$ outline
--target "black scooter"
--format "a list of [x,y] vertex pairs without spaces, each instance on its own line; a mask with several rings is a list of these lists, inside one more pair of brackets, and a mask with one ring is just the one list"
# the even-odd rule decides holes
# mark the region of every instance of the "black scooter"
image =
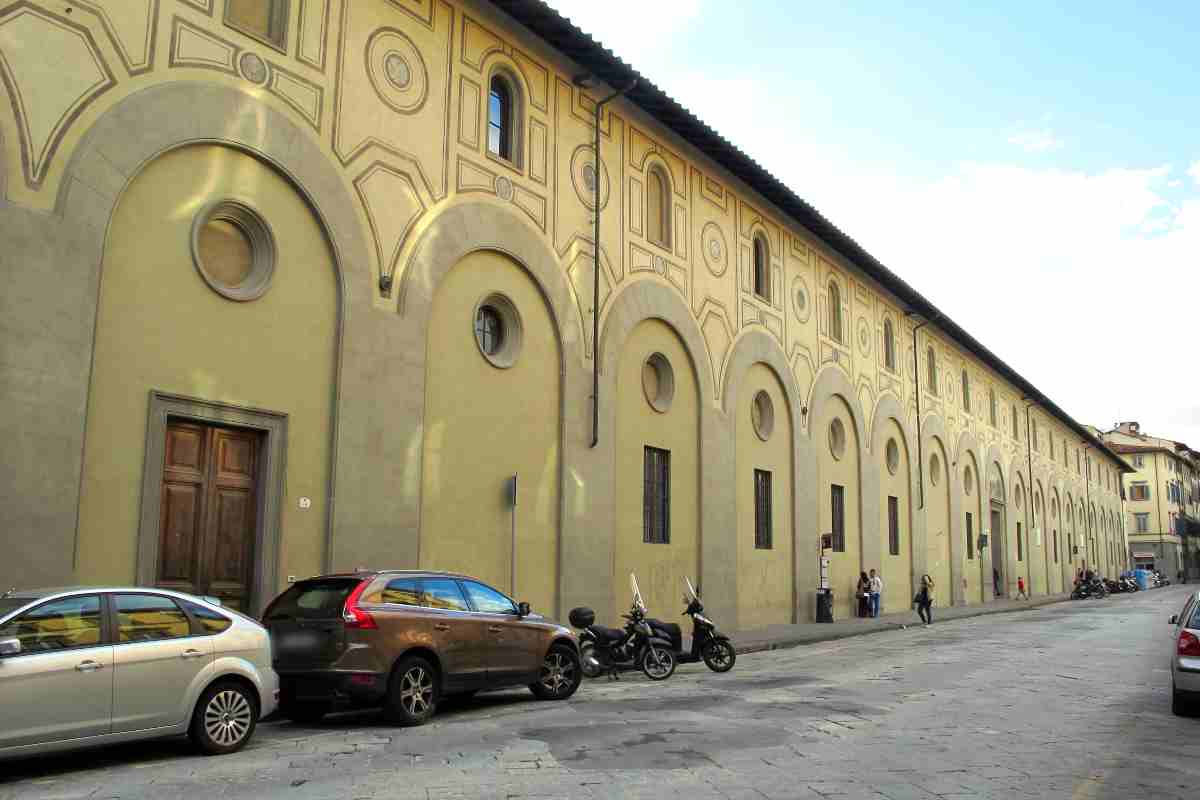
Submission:
[[669,640],[680,664],[696,663],[702,660],[714,672],[722,673],[731,670],[736,660],[736,652],[730,640],[726,635],[719,633],[714,623],[703,615],[703,606],[700,601],[699,594],[688,579],[684,578],[688,593],[682,599],[687,605],[683,614],[692,617],[693,629],[690,652],[682,649],[682,633],[679,625],[655,619],[647,620],[653,630],[661,637]]
[[634,598],[630,613],[621,616],[627,621],[623,630],[596,625],[594,611],[586,607],[578,607],[568,612],[571,625],[581,630],[580,637],[581,668],[584,675],[593,678],[607,672],[611,679],[619,679],[619,671],[639,668],[650,680],[664,680],[672,675],[677,665],[676,649],[670,640],[655,631],[645,617],[646,610],[635,580],[631,574]]

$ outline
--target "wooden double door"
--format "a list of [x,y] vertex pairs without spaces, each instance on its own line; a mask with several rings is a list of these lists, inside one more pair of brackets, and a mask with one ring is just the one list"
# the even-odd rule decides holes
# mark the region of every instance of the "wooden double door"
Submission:
[[262,432],[217,426],[193,421],[171,420],[167,426],[161,495],[160,539],[157,586],[189,593],[219,597],[224,605],[243,610],[250,609],[256,554],[255,547],[260,484],[259,467],[263,436]]

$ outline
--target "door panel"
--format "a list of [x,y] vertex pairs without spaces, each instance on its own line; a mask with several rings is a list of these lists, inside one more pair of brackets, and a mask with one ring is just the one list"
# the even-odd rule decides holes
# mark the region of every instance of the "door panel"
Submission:
[[257,524],[259,447],[263,435],[254,431],[228,429],[196,422],[172,421],[167,428],[164,464],[160,529],[160,554],[157,585],[191,593],[215,595],[232,608],[247,608],[254,569],[254,543]]
[[113,709],[112,731],[116,733],[168,726],[185,721],[190,713],[190,689],[202,670],[211,664],[213,657],[213,637],[192,636],[187,618],[171,599],[155,595],[113,595],[118,637],[113,650],[114,661],[112,695]]
[[488,665],[493,653],[486,623],[479,615],[472,612],[458,582],[449,578],[425,578],[420,581],[422,610],[447,674],[449,688],[479,688],[488,680]]
[[113,668],[113,647],[103,640],[99,596],[89,595],[50,601],[24,614],[0,629],[0,638],[19,638],[22,643],[22,654],[0,659],[0,748],[94,736],[109,733],[111,722]]

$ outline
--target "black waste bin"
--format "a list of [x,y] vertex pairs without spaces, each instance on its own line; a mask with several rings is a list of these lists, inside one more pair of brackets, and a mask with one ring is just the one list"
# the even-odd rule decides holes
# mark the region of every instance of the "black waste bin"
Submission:
[[818,589],[816,599],[816,623],[833,623],[833,594],[831,589]]

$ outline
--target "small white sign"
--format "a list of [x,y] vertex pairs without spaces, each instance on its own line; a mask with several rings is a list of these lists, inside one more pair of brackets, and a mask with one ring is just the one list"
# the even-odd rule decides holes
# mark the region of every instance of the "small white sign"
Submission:
[[309,509],[313,503],[309,497],[300,497],[298,503],[300,509]]

